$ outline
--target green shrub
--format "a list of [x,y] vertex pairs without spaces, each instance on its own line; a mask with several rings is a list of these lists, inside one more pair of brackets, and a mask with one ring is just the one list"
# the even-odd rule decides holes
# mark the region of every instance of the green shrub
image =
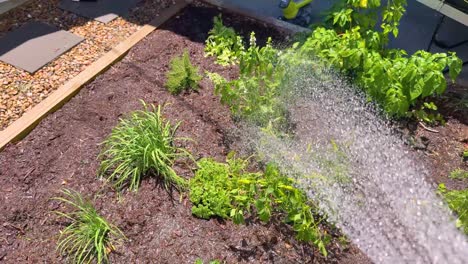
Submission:
[[252,173],[247,171],[248,161],[236,158],[231,153],[227,159],[227,163],[218,163],[211,159],[203,159],[198,162],[198,169],[189,183],[190,191],[190,199],[193,204],[192,212],[195,216],[207,219],[214,216],[231,219],[238,224],[243,223],[246,215],[257,216],[261,221],[268,222],[273,214],[283,218],[285,222],[291,224],[296,233],[299,240],[311,242],[318,247],[323,254],[327,254],[325,246],[328,238],[323,234],[318,226],[321,220],[316,219],[316,206],[308,200],[305,194],[293,186],[294,181],[280,174],[276,166],[268,165],[263,173]]
[[199,69],[191,64],[189,56],[187,51],[185,51],[181,57],[176,57],[171,60],[170,70],[167,74],[167,78],[166,85],[167,89],[173,94],[178,94],[186,89],[198,90],[198,84],[202,77],[199,73]]
[[90,201],[85,200],[78,192],[67,190],[62,191],[64,197],[57,197],[53,199],[63,202],[72,208],[72,212],[66,212],[56,211],[57,214],[71,222],[65,229],[60,232],[57,249],[61,254],[69,257],[73,263],[90,263],[95,259],[97,263],[108,263],[108,253],[114,250],[114,242],[119,242],[125,238],[122,232],[116,227],[108,222],[101,216],[98,213]]
[[326,19],[327,28],[323,27],[317,27],[298,52],[300,58],[321,58],[326,63],[352,77],[359,86],[391,116],[398,117],[413,117],[425,122],[432,123],[442,120],[440,115],[426,112],[435,112],[438,108],[433,104],[422,99],[435,95],[441,95],[447,87],[443,71],[448,66],[450,76],[453,81],[461,70],[461,60],[453,53],[440,53],[432,54],[423,50],[417,52],[409,57],[404,50],[387,49],[389,35],[398,36],[400,20],[405,12],[406,0],[394,0],[382,5],[380,0],[337,0]]
[[457,224],[457,227],[464,231],[465,234],[468,234],[468,189],[460,190],[448,190],[444,184],[440,184],[438,190],[439,193],[443,196],[449,207],[458,217],[456,224]]
[[209,32],[209,36],[205,42],[205,56],[216,56],[216,63],[217,63],[223,66],[233,65],[239,62],[241,56],[244,51],[244,46],[243,41],[241,37],[237,35],[233,28],[223,26],[221,15],[218,16],[213,18],[214,26]]
[[121,119],[119,124],[113,129],[111,134],[103,143],[103,149],[100,155],[101,163],[99,174],[106,177],[116,188],[120,190],[125,187],[129,187],[130,189],[137,190],[143,176],[159,176],[163,181],[166,188],[170,186],[180,189],[184,189],[187,183],[185,179],[177,175],[172,166],[177,158],[184,157],[189,157],[190,155],[185,149],[175,146],[174,141],[181,139],[174,137],[179,124],[174,126],[161,115],[162,106],[147,105],[143,103],[145,110],[132,112],[128,118]]
[[372,46],[379,46],[378,40],[368,40],[360,33],[359,26],[340,34],[331,29],[317,28],[298,51],[299,56],[312,58],[316,56],[353,77],[359,86],[363,88],[371,98],[379,103],[388,114],[399,117],[408,116],[412,107],[416,106],[418,102],[429,96],[442,94],[445,90],[447,85],[442,71],[448,66],[450,70],[450,77],[454,80],[461,70],[461,60],[453,54],[448,55],[443,53],[432,54],[425,51],[419,51],[409,57],[403,50],[387,50],[383,52],[372,48]]

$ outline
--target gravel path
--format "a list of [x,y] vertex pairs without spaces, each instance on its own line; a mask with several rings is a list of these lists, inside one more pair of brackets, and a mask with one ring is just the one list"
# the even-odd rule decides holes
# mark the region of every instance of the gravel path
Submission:
[[38,71],[32,74],[4,63],[0,61],[0,131],[20,117],[25,112],[40,102],[56,89],[82,71],[105,53],[134,33],[143,25],[159,14],[161,10],[173,4],[173,0],[144,0],[125,18],[118,18],[106,24],[78,16],[58,8],[58,0],[35,0],[0,16],[0,37],[12,30],[30,21],[42,21],[84,37],[84,41]]

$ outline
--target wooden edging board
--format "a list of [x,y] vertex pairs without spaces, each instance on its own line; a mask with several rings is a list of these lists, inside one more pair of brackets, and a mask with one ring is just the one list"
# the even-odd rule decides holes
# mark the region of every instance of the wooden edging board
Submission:
[[0,131],[0,150],[9,143],[22,139],[44,118],[50,113],[58,109],[78,92],[82,86],[86,84],[108,68],[114,63],[123,57],[132,47],[181,10],[188,5],[188,1],[182,0],[176,0],[175,4],[164,10],[161,14],[148,24],[145,25],[135,33],[108,52],[75,77],[60,87],[41,102],[25,113],[19,119],[15,121],[2,131]]
[[262,15],[247,9],[238,6],[228,1],[222,0],[200,0],[204,2],[235,13],[261,21],[287,31],[295,33],[299,33],[303,32],[307,33],[311,31],[310,29],[303,27],[284,21],[278,19],[273,17]]

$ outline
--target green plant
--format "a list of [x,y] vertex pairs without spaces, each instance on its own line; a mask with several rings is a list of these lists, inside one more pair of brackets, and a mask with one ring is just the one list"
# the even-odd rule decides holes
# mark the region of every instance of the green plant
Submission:
[[166,86],[172,94],[178,94],[185,89],[189,89],[198,90],[198,84],[202,77],[199,73],[199,69],[191,64],[189,55],[186,49],[181,57],[176,57],[171,60],[170,70],[167,74],[167,79]]
[[[221,264],[222,262],[218,260],[213,260],[208,263],[210,264]],[[198,258],[194,263],[195,264],[202,264],[204,263],[202,259]]]
[[250,121],[263,127],[272,127],[278,130],[284,129],[286,111],[279,98],[279,89],[284,71],[279,62],[279,58],[278,51],[273,48],[271,38],[268,39],[267,44],[263,47],[257,46],[254,32],[251,32],[249,49],[241,53],[239,62],[240,74],[239,78],[229,81],[216,73],[207,73],[208,77],[211,79],[215,86],[215,93],[220,96],[222,103],[228,105],[231,111],[234,115]]
[[98,213],[90,201],[86,200],[77,192],[69,190],[62,190],[63,197],[56,197],[55,199],[64,203],[72,208],[71,212],[56,211],[57,214],[71,222],[65,229],[60,232],[57,249],[62,255],[67,255],[75,263],[90,263],[95,259],[97,263],[108,263],[108,254],[115,249],[114,243],[119,242],[125,238],[124,234],[115,226],[111,224]]
[[[237,207],[237,212],[241,211],[241,204],[236,204],[235,196],[233,190],[237,190],[239,182],[237,180],[241,178],[255,178],[259,174],[247,173],[244,172],[246,162],[239,159],[227,159],[228,163],[218,163],[211,159],[204,159],[200,160],[197,164],[198,168],[193,178],[189,180],[190,194],[190,199],[192,203],[192,213],[201,218],[208,219],[214,216],[218,216],[223,218],[227,218],[235,216],[233,213],[231,216],[231,210]],[[244,220],[236,221],[238,217],[233,218],[238,224]],[[244,196],[241,200],[246,200]],[[243,209],[246,209],[244,204]]]
[[161,177],[166,187],[172,186],[183,190],[187,184],[185,179],[177,175],[172,166],[176,159],[183,157],[190,157],[190,155],[184,148],[176,147],[174,141],[182,139],[174,137],[180,123],[174,126],[162,116],[162,106],[146,105],[143,101],[144,111],[133,111],[127,119],[121,119],[119,124],[113,129],[111,134],[103,143],[103,149],[100,154],[101,164],[99,174],[106,177],[119,190],[125,187],[135,190],[139,188],[140,181],[143,176],[157,176]]
[[436,105],[432,102],[428,103],[424,102],[420,107],[419,109],[413,109],[409,114],[408,112],[408,116],[415,117],[417,120],[422,121],[429,124],[433,124],[436,123],[445,124],[445,121],[441,115],[437,111],[438,109]]
[[217,63],[223,66],[233,65],[239,62],[241,56],[244,51],[244,46],[243,41],[241,37],[237,35],[233,28],[224,26],[222,20],[221,15],[213,18],[214,25],[212,29],[209,31],[209,35],[205,42],[205,56],[216,56],[216,63]]
[[227,159],[227,163],[219,163],[209,159],[202,159],[198,164],[199,168],[190,182],[190,199],[193,204],[192,213],[197,216],[205,219],[215,216],[232,219],[237,224],[244,223],[246,215],[257,216],[261,221],[268,222],[274,213],[290,224],[296,232],[299,240],[311,242],[318,247],[323,254],[327,254],[325,246],[328,240],[327,236],[322,233],[319,227],[321,220],[317,219],[316,206],[310,202],[304,193],[293,186],[293,180],[280,174],[279,170],[272,164],[268,165],[263,173],[252,173],[247,171],[248,161],[237,158],[231,153]]
[[[419,51],[409,57],[404,50],[387,49],[389,35],[398,36],[400,20],[405,12],[406,0],[398,0],[386,1],[386,5],[382,5],[380,0],[337,0],[325,20],[325,27],[317,27],[299,50],[299,57],[320,58],[326,63],[352,77],[357,84],[391,116],[400,117],[414,117],[425,122],[432,123],[443,120],[436,112],[437,107],[431,102],[423,102],[423,98],[442,94],[446,88],[446,81],[442,71],[448,66],[450,76],[453,81],[461,70],[461,60],[453,53],[446,54],[442,53],[432,54],[425,51]],[[414,107],[420,107],[419,109],[411,111]]]
[[454,179],[467,179],[468,177],[468,171],[458,168],[450,173],[449,178]]
[[458,218],[456,223],[458,228],[462,229],[468,235],[468,189],[460,190],[448,190],[444,184],[440,184],[438,190],[439,194],[443,196],[449,207],[456,215],[457,213]]
[[379,45],[377,40],[369,39],[362,35],[358,26],[339,34],[333,30],[322,28],[317,28],[302,46],[298,50],[299,56],[312,58],[316,57],[323,59],[334,67],[353,77],[357,84],[374,100],[378,102],[389,115],[400,117],[409,115],[410,107],[414,106],[421,100],[429,96],[442,94],[446,88],[446,81],[442,72],[448,66],[453,81],[461,70],[461,60],[452,53],[447,54],[441,53],[434,54],[424,51],[419,51],[409,57],[403,50],[387,50],[381,51],[373,47]]
[[[406,0],[399,0],[385,1],[388,3],[384,6],[381,5],[381,0],[337,0],[325,19],[326,24],[337,32],[342,33],[353,28],[358,28],[360,33],[373,42],[372,49],[383,49],[388,41],[388,35],[393,33],[394,37],[398,37],[400,20],[405,12]],[[376,30],[378,24],[381,30]]]

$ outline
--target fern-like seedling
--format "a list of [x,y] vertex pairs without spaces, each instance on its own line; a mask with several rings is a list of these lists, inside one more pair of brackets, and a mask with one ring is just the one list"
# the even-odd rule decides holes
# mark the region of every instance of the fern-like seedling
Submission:
[[71,212],[54,211],[55,213],[71,222],[65,229],[60,232],[57,248],[61,255],[67,256],[73,263],[90,263],[94,260],[99,264],[108,262],[108,254],[115,249],[114,242],[120,243],[125,237],[121,230],[111,224],[98,213],[91,202],[83,198],[80,193],[66,189],[62,191],[64,197],[56,197],[54,199],[62,202],[72,208]]
[[178,157],[192,157],[184,148],[176,147],[174,141],[183,139],[174,137],[180,123],[174,126],[162,116],[162,106],[147,105],[143,102],[145,110],[141,111],[135,111],[127,118],[121,119],[119,124],[113,129],[111,135],[103,142],[103,149],[100,155],[101,163],[99,174],[109,180],[116,188],[120,190],[126,186],[133,190],[137,190],[143,176],[160,177],[167,189],[170,186],[180,189],[185,189],[187,183],[185,179],[177,175],[172,166]]
[[178,94],[185,90],[191,89],[197,91],[199,86],[198,84],[202,77],[199,73],[199,69],[191,64],[189,55],[187,51],[185,51],[181,57],[176,57],[171,60],[170,70],[167,74],[167,78],[166,85],[167,89],[173,94]]

